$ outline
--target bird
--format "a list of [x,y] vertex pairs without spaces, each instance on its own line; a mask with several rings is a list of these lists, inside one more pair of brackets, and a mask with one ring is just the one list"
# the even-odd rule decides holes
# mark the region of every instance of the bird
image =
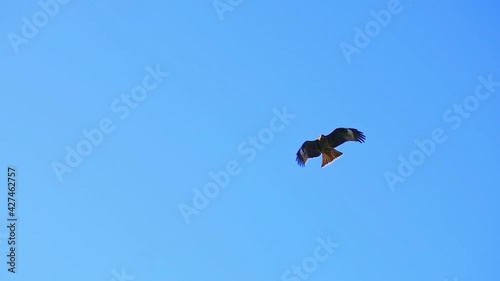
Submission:
[[322,155],[322,161],[321,168],[325,167],[343,155],[343,153],[335,149],[335,148],[348,141],[353,141],[361,143],[364,143],[366,138],[363,132],[353,128],[335,128],[330,134],[326,136],[322,134],[319,136],[317,140],[311,141],[305,141],[297,152],[296,156],[296,160],[299,166],[304,167],[308,159],[317,157]]

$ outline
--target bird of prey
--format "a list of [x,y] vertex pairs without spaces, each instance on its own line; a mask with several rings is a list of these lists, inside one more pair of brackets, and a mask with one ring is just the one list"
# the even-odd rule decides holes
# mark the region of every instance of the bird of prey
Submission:
[[335,148],[347,141],[354,141],[362,143],[365,142],[365,135],[359,130],[352,128],[337,128],[328,135],[326,136],[321,134],[317,140],[304,142],[296,155],[296,160],[300,166],[304,167],[307,160],[322,155],[322,168],[328,165],[344,154],[336,149]]

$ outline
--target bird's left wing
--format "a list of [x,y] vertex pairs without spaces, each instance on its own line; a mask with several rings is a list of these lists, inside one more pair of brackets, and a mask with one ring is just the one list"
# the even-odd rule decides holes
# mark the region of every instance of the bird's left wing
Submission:
[[321,155],[321,153],[318,140],[314,140],[316,141],[305,141],[302,145],[300,149],[298,150],[296,160],[301,167],[305,166],[306,161],[310,158],[312,158],[317,157]]
[[360,131],[356,129],[352,128],[338,128],[333,131],[327,136],[329,143],[334,148],[342,144],[347,141],[354,141],[362,143],[365,141],[365,135]]

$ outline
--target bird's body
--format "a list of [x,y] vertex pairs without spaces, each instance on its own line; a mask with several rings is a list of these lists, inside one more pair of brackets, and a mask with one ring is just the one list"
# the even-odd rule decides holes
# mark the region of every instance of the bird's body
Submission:
[[297,161],[300,166],[305,166],[306,161],[310,158],[314,158],[322,155],[322,168],[328,165],[344,154],[336,149],[335,148],[347,141],[356,141],[361,143],[365,141],[365,137],[364,134],[356,129],[350,128],[338,128],[325,137],[322,133],[316,141],[305,141],[297,153]]
[[342,153],[333,148],[330,144],[328,137],[327,137],[322,134],[321,134],[319,138],[318,137],[319,148],[322,153],[322,167],[323,167],[334,161],[334,160],[342,155]]
[[319,143],[319,146],[321,150],[323,150],[329,148],[330,146],[329,142],[327,137],[322,134],[321,134],[318,139]]

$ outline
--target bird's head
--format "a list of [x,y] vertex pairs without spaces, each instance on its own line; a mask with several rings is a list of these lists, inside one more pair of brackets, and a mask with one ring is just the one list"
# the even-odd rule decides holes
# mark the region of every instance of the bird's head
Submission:
[[320,140],[325,137],[323,134],[321,134],[318,139],[319,140]]

